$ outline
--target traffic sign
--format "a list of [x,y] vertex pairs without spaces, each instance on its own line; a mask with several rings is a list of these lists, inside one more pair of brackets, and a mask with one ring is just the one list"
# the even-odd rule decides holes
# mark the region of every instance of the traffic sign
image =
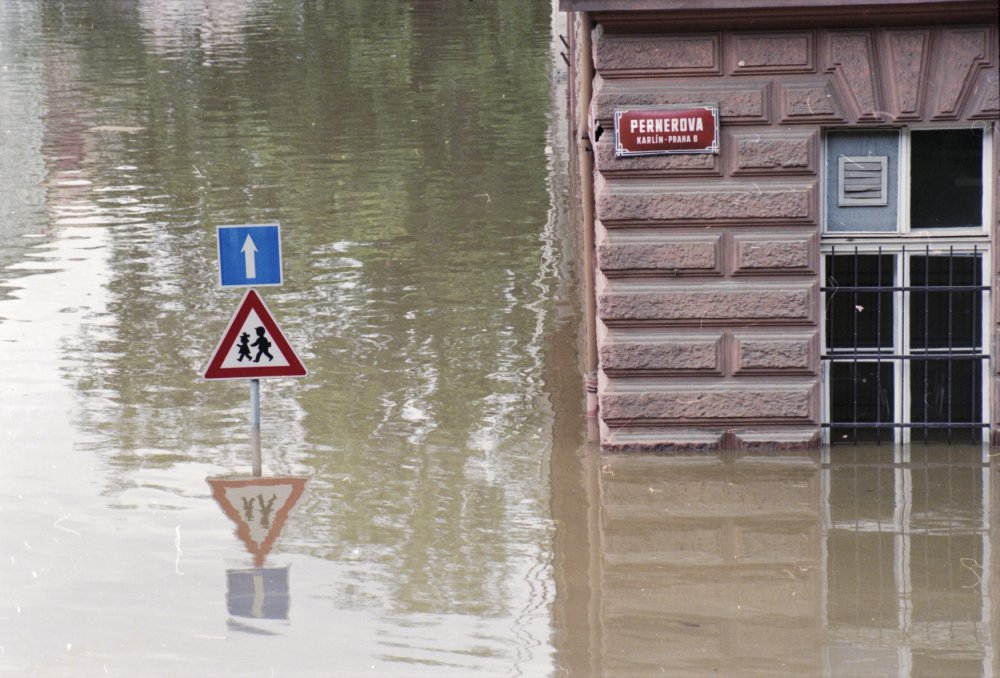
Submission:
[[251,289],[246,292],[203,374],[204,379],[252,379],[278,377],[301,377],[307,374],[306,369],[285,338],[273,317],[256,291]]
[[220,271],[220,283],[223,287],[254,286],[277,286],[282,284],[282,272],[280,242],[280,227],[276,224],[270,225],[246,225],[218,226],[217,231]]
[[303,476],[255,478],[205,478],[212,489],[212,495],[224,512],[237,526],[236,534],[254,557],[255,566],[260,567],[280,533],[291,510],[302,495],[308,478]]

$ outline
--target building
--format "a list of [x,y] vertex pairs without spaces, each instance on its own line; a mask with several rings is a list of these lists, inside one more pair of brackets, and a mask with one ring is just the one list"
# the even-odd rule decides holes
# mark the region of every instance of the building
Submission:
[[1000,442],[1000,375],[998,371],[998,219],[1000,83],[998,72],[998,6],[991,0],[560,0],[569,17],[567,38],[575,193],[584,251],[588,408],[597,418],[605,450],[808,448],[827,442]]

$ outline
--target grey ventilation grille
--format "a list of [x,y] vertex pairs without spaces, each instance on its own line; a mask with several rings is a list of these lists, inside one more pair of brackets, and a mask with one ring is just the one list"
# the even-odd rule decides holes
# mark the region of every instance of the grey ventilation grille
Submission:
[[887,173],[888,156],[848,156],[840,155],[838,165],[838,184],[839,188],[838,205],[842,207],[859,206],[884,206],[888,204],[887,185]]

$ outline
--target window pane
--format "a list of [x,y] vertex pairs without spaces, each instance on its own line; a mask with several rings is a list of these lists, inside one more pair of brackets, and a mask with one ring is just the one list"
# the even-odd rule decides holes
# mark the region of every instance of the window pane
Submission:
[[826,257],[826,287],[833,288],[827,292],[826,307],[826,332],[827,346],[832,349],[863,348],[868,349],[891,348],[893,344],[893,293],[854,289],[865,288],[892,287],[894,279],[895,257],[891,255],[830,255]]
[[831,367],[831,425],[831,443],[873,441],[888,442],[893,440],[892,428],[860,427],[839,427],[835,424],[891,423],[893,419],[894,387],[892,362],[832,362]]
[[981,429],[956,428],[950,431],[946,428],[923,428],[916,425],[923,423],[951,424],[980,422],[982,398],[981,361],[948,359],[924,360],[913,359],[911,365],[911,420],[914,425],[912,437],[914,441],[939,440],[976,441],[981,439]]
[[[911,292],[911,309],[910,324],[911,342],[914,351],[945,348],[962,349],[980,348],[982,331],[982,292],[977,290],[939,291],[916,291]],[[932,287],[975,286],[981,285],[981,257],[972,255],[934,256],[915,256],[910,258],[910,285],[917,287]]]
[[912,131],[911,136],[911,229],[982,226],[982,196],[983,188],[982,171],[983,133],[975,129]]

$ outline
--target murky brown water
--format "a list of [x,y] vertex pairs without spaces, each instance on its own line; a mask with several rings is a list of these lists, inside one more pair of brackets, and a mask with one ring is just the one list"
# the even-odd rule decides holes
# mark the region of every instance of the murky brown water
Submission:
[[[566,209],[564,86],[547,4],[523,1],[414,3],[160,0],[112,1],[6,0],[0,7],[0,619],[0,674],[48,676],[603,675],[998,676],[998,473],[981,449],[875,448],[790,457],[601,457],[586,441],[576,358],[576,296]],[[282,224],[285,284],[261,292],[311,373],[306,379],[266,381],[262,386],[264,473],[309,475],[309,484],[260,572],[211,495],[205,477],[249,472],[247,386],[242,382],[203,382],[199,376],[242,293],[217,287],[216,225],[271,222]]]
[[553,457],[553,490],[557,515],[586,514],[556,535],[556,659],[564,675],[652,676],[997,676],[1000,623],[994,602],[998,591],[997,550],[1000,473],[981,448],[843,448],[795,456],[603,457],[591,455]]

